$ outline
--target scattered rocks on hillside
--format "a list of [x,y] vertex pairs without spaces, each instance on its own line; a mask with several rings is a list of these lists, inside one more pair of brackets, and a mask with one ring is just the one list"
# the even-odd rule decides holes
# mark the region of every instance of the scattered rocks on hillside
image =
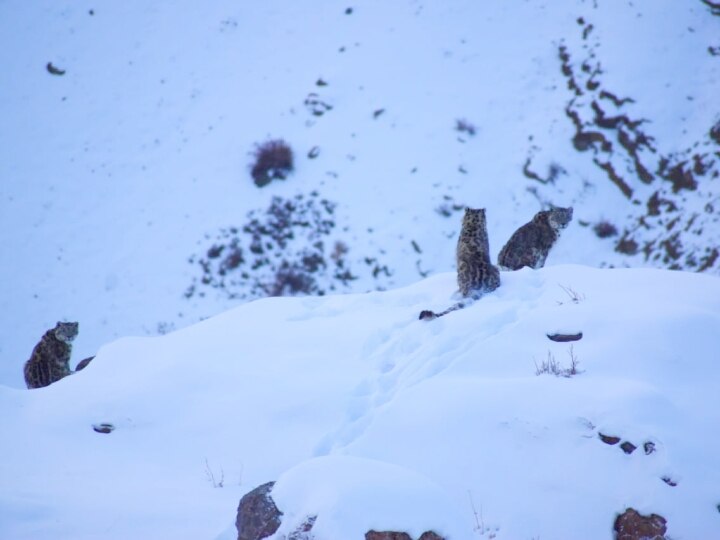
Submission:
[[[305,294],[322,295],[345,287],[357,277],[352,273],[347,257],[350,248],[341,240],[333,237],[336,226],[334,213],[336,205],[313,191],[307,196],[301,194],[289,199],[274,197],[266,210],[249,212],[243,226],[226,228],[206,237],[210,245],[204,250],[204,254],[190,256],[189,263],[199,265],[201,276],[195,279],[185,293],[186,298],[205,295],[205,288],[215,289],[234,299],[251,299],[261,297]],[[365,258],[369,271],[379,266],[375,259]]]
[[280,526],[282,513],[276,506],[270,495],[275,482],[269,482],[254,489],[242,497],[239,504],[236,521],[236,527],[238,531],[238,540],[260,540],[274,534]]
[[[269,482],[254,489],[242,497],[239,504],[236,521],[236,527],[238,531],[238,540],[261,540],[274,534],[281,526],[283,513],[276,506],[271,495],[275,482]],[[287,537],[281,536],[287,540],[313,540],[312,529],[317,519],[317,514],[305,518]],[[365,535],[365,540],[413,540],[407,533],[403,532],[370,530]],[[417,540],[446,540],[433,531],[426,531]]]
[[666,526],[666,519],[656,513],[645,517],[632,508],[628,508],[625,512],[619,515],[614,522],[615,540],[665,540]]
[[315,92],[310,92],[303,102],[308,111],[314,116],[318,117],[322,116],[333,109],[332,105],[331,105],[326,102]]
[[455,213],[463,211],[466,207],[464,205],[457,202],[449,195],[443,195],[443,202],[435,208],[436,212],[443,217],[452,217]]
[[204,236],[208,244],[199,255],[190,256],[189,262],[199,267],[201,276],[193,279],[184,296],[188,299],[195,297],[204,297],[208,289],[214,289],[233,299],[248,300],[267,296],[320,295],[349,289],[349,284],[360,276],[371,278],[378,290],[386,288],[393,271],[379,259],[386,253],[382,250],[375,256],[356,256],[353,269],[349,259],[350,247],[336,235],[335,203],[321,197],[316,190],[308,195],[299,194],[291,198],[273,197],[267,210],[251,210],[247,215],[245,224],[241,226],[224,228],[213,234]]
[[[596,227],[595,232],[601,238],[615,237],[616,252],[631,256],[643,256],[645,260],[670,269],[683,269],[697,271],[720,270],[720,235],[708,237],[709,231],[720,231],[720,215],[715,211],[713,183],[720,179],[720,129],[717,121],[700,140],[688,148],[662,154],[655,137],[648,130],[649,120],[632,114],[633,98],[622,97],[605,87],[602,78],[604,71],[596,53],[600,43],[591,24],[581,17],[578,21],[582,32],[582,54],[576,58],[564,42],[557,47],[561,70],[572,96],[565,109],[565,114],[576,130],[571,143],[578,152],[585,153],[602,174],[627,198],[630,221],[619,227]],[[543,184],[554,183],[552,176],[544,177],[531,169],[531,157],[522,169],[526,176]]]

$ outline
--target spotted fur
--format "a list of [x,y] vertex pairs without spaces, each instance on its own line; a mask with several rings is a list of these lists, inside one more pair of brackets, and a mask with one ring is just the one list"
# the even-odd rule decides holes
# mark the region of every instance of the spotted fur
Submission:
[[79,326],[77,322],[58,322],[54,328],[47,331],[35,347],[29,360],[24,365],[24,375],[26,384],[29,389],[45,387],[63,378],[71,373],[69,363],[73,341],[77,335]]
[[[486,293],[497,289],[500,285],[500,276],[498,268],[491,264],[485,210],[466,208],[457,245],[456,256],[458,286],[462,296],[477,299]],[[422,320],[432,320],[451,312],[468,306],[472,300],[459,302],[439,313],[424,309],[418,317]]]
[[535,269],[542,268],[551,249],[559,237],[560,231],[568,226],[572,219],[573,208],[558,208],[538,212],[529,223],[524,224],[513,235],[501,250],[498,256],[498,266],[504,270],[518,270],[525,266]]
[[491,264],[486,220],[485,209],[476,209],[466,208],[456,252],[457,274],[458,286],[463,297],[478,296],[496,289],[500,286],[500,277],[498,268]]

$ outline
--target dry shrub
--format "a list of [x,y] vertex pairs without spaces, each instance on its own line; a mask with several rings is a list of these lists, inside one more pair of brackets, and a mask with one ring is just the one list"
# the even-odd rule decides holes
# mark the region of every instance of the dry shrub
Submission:
[[269,183],[274,179],[284,179],[294,170],[294,161],[292,149],[284,140],[280,139],[265,141],[267,142],[257,145],[253,154],[255,161],[251,168],[251,175],[258,187],[263,187]]

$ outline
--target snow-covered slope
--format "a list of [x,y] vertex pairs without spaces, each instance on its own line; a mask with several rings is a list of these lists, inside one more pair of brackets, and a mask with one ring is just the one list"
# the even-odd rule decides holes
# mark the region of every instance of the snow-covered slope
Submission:
[[[126,1],[91,4],[53,0],[0,2],[0,118],[0,244],[4,248],[0,268],[0,382],[22,388],[22,365],[43,332],[61,318],[81,322],[75,350],[78,359],[94,354],[102,344],[121,336],[155,334],[187,325],[253,297],[247,288],[220,290],[202,286],[202,258],[235,227],[246,255],[250,239],[241,229],[255,216],[264,216],[274,195],[288,202],[314,191],[333,204],[331,231],[320,237],[322,255],[330,268],[335,248],[347,249],[344,268],[356,279],[338,281],[330,270],[316,278],[324,291],[355,292],[406,285],[424,276],[452,270],[454,242],[463,205],[488,208],[492,252],[544,204],[574,205],[576,218],[548,262],[606,265],[702,267],[719,243],[716,145],[707,133],[718,121],[720,19],[701,1],[544,2],[465,1],[259,2]],[[247,171],[253,146],[271,137],[287,139],[296,153],[296,171],[287,181],[256,189]],[[638,180],[632,156],[618,141],[625,122],[615,129],[598,127],[593,101],[610,117],[625,115],[630,123],[647,119],[628,135],[651,137],[652,150],[641,144],[635,158],[657,178],[650,185]],[[708,169],[697,190],[678,191],[656,171],[664,157],[692,164],[695,154]],[[304,236],[251,274],[262,285],[273,281],[278,261],[298,262],[309,245]],[[582,153],[573,148],[573,117],[614,144],[611,154],[595,143]],[[591,228],[605,219],[619,230],[615,238],[598,239]],[[630,199],[609,178],[610,165],[633,192]],[[569,73],[587,92],[578,97],[569,87]],[[456,120],[464,118],[476,133],[456,131]],[[639,252],[633,257],[614,252],[616,245]],[[633,99],[616,106],[609,96]],[[320,150],[315,160],[306,157],[314,146]],[[564,71],[561,50],[570,56]],[[50,74],[47,63],[65,74]],[[715,262],[705,271],[718,273]]]
[[[717,339],[720,329],[720,279],[704,275],[648,269],[595,269],[571,264],[502,274],[503,286],[469,307],[428,323],[416,320],[420,309],[440,309],[454,301],[455,274],[443,273],[402,289],[357,295],[262,299],[164,336],[122,339],[103,347],[89,367],[46,388],[30,391],[0,386],[0,430],[3,434],[0,493],[0,539],[232,538],[235,511],[241,495],[260,484],[277,479],[278,503],[292,520],[317,511],[316,538],[349,538],[364,527],[422,531],[429,524],[452,539],[609,538],[614,516],[628,507],[665,516],[672,538],[720,537],[720,457]],[[581,373],[566,378],[535,372],[551,358],[567,369],[573,356]],[[574,344],[551,342],[546,333],[584,333]],[[113,423],[113,433],[95,433],[92,424]],[[600,433],[622,439],[613,446],[601,442]],[[626,440],[638,448],[629,455],[619,448]]]

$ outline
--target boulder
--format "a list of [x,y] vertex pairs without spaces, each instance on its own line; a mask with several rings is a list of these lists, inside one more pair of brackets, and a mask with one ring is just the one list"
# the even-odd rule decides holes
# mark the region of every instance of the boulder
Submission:
[[269,482],[256,488],[243,496],[240,501],[237,514],[236,525],[238,532],[238,540],[260,540],[274,534],[280,526],[282,513],[276,506],[270,495],[275,482]]
[[[378,531],[370,530],[365,535],[365,540],[413,540],[406,532],[384,531]],[[420,536],[418,540],[444,540],[444,538],[431,531],[426,531]]]
[[386,531],[379,531],[369,530],[365,535],[365,540],[412,540],[410,536],[406,533],[402,532]]
[[619,515],[615,521],[614,526],[615,535],[616,540],[665,540],[666,526],[666,520],[661,515],[653,514],[645,517],[632,508],[628,508],[625,512]]

